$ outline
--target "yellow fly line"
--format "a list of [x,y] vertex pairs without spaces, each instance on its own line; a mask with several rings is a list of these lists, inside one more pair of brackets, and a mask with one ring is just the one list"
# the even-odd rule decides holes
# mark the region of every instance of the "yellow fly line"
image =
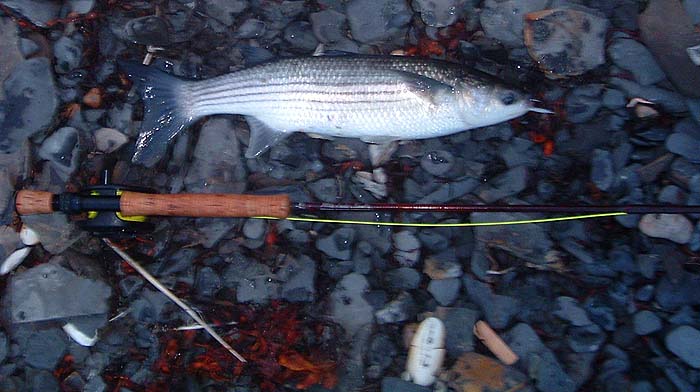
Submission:
[[296,217],[278,218],[265,216],[255,217],[260,219],[277,220],[285,219],[291,221],[340,224],[348,224],[382,226],[424,227],[468,227],[491,226],[519,225],[526,224],[538,224],[564,221],[588,219],[629,215],[625,212],[611,212],[607,213],[603,213],[580,215],[534,219],[505,221],[484,222],[444,223],[422,223],[400,222],[380,222],[356,220],[328,219],[308,217]]

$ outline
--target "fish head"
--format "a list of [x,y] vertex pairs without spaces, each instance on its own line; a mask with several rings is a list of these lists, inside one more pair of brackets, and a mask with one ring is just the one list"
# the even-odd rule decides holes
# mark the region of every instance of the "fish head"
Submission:
[[485,83],[476,85],[472,84],[464,86],[459,89],[460,114],[465,123],[470,128],[481,127],[491,125],[512,119],[520,116],[531,110],[532,106],[528,95],[511,87],[500,84]]

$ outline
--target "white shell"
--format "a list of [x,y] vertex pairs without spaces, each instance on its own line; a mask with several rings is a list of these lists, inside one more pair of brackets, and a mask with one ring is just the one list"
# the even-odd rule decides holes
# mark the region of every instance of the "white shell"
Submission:
[[24,260],[31,250],[31,247],[26,247],[16,250],[6,258],[0,266],[0,275],[5,275],[15,269]]
[[420,324],[412,340],[407,360],[406,369],[414,383],[423,386],[429,386],[435,382],[436,375],[442,365],[446,350],[444,349],[445,329],[443,322],[439,319],[434,317],[429,317]]
[[20,233],[20,238],[23,244],[28,246],[32,246],[40,243],[40,239],[38,235],[35,231],[25,224],[23,224]]
[[88,336],[82,331],[77,328],[71,323],[66,323],[62,328],[75,342],[82,346],[89,347],[93,346],[98,340],[98,334],[96,330],[93,337]]

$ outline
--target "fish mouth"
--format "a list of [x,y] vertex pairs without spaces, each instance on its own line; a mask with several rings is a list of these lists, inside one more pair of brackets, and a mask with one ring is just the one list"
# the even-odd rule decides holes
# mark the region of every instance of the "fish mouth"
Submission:
[[532,112],[544,114],[555,114],[555,112],[548,109],[537,106],[542,104],[542,101],[537,99],[531,98],[528,100],[530,101],[530,105],[528,110]]

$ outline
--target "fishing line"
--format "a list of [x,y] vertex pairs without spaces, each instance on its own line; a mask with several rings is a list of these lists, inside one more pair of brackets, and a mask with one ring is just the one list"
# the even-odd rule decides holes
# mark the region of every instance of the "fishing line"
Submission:
[[323,218],[303,217],[294,217],[280,218],[264,216],[254,217],[258,219],[275,220],[285,220],[302,222],[363,225],[405,227],[431,227],[438,228],[461,227],[505,226],[529,224],[539,224],[565,221],[589,219],[620,216],[625,216],[629,214],[625,212],[610,212],[603,213],[567,216],[533,219],[506,221],[482,222],[444,223],[423,223],[401,222],[380,222],[357,220],[327,219]]

